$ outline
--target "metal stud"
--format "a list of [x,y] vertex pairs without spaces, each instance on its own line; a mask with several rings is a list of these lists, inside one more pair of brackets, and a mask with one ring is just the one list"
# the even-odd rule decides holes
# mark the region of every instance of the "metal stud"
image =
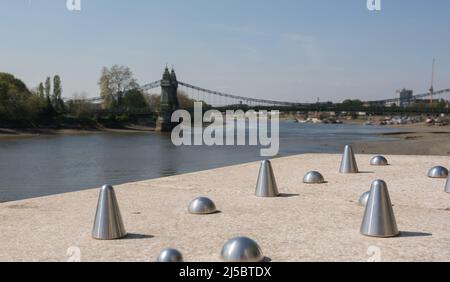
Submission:
[[372,192],[368,191],[364,193],[360,198],[358,202],[360,206],[366,207],[370,196],[370,193]]
[[449,176],[446,183],[445,191],[446,193],[450,193],[450,174]]
[[221,253],[221,258],[226,262],[260,262],[264,260],[263,254],[258,244],[253,240],[249,238],[245,237],[235,237],[227,242],[223,247]]
[[202,215],[211,214],[217,212],[217,211],[216,207],[214,203],[211,199],[204,197],[199,197],[190,202],[188,209],[188,211],[192,214]]
[[114,189],[111,185],[106,185],[101,188],[98,202],[94,225],[92,232],[92,237],[96,239],[103,240],[111,240],[123,238],[127,235],[122,219]]
[[360,231],[364,236],[379,237],[385,238],[390,237],[394,237],[399,235],[395,217],[386,182],[382,180],[375,180],[372,185],[370,195],[366,207]]
[[162,250],[160,254],[157,259],[157,262],[172,262],[174,263],[179,262],[183,262],[183,257],[181,253],[178,250],[174,249],[168,248],[163,250]]
[[259,173],[256,189],[256,193],[255,193],[257,197],[278,197],[279,195],[278,189],[274,174],[271,163],[269,160],[265,160],[263,161],[262,161]]
[[388,164],[388,160],[383,156],[375,156],[371,159],[370,164],[370,165],[375,166],[387,166]]
[[449,172],[447,168],[441,166],[438,166],[431,168],[428,173],[428,177],[433,178],[446,178],[449,176]]
[[359,172],[357,164],[353,150],[351,146],[347,145],[345,148],[342,160],[340,169],[340,173],[357,173]]
[[304,183],[309,184],[321,184],[325,182],[324,178],[322,174],[316,171],[311,171],[306,174],[303,180]]

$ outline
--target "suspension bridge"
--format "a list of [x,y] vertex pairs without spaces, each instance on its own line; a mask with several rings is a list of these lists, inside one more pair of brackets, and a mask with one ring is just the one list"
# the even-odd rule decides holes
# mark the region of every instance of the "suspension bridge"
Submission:
[[[434,99],[438,98],[446,100],[450,100],[450,88],[436,91],[431,88],[429,92],[415,95],[405,98],[390,98],[381,100],[369,101],[364,102],[366,108],[352,109],[342,109],[331,103],[306,103],[254,98],[216,91],[184,82],[178,80],[174,70],[170,71],[166,66],[162,79],[140,86],[139,90],[145,93],[150,93],[159,87],[161,89],[160,96],[161,96],[159,117],[159,122],[164,132],[164,126],[170,124],[170,117],[174,110],[188,107],[179,101],[179,93],[183,93],[188,100],[202,102],[210,108],[222,110],[227,109],[245,108],[264,109],[276,109],[290,111],[306,111],[310,110],[319,111],[335,111],[339,110],[356,111],[360,111],[367,110],[367,107],[383,107],[390,103],[408,103],[421,101],[426,103],[428,100],[433,104]],[[83,100],[91,103],[101,103],[106,97],[95,97]],[[170,131],[170,128],[165,129]]]
[[[196,101],[201,101],[215,108],[220,108],[233,105],[244,105],[252,107],[256,106],[259,107],[271,107],[302,108],[316,104],[318,103],[305,103],[289,101],[272,100],[255,98],[230,94],[218,91],[211,90],[188,83],[177,80],[173,82],[178,85],[180,92],[186,95],[190,99]],[[410,102],[430,99],[430,94],[434,100],[434,98],[443,98],[450,101],[450,97],[444,97],[446,96],[450,96],[450,88],[442,90],[413,95],[413,96],[407,99],[403,99],[402,102]],[[139,87],[139,90],[147,93],[162,86],[163,80],[158,80],[153,82],[145,84]],[[373,104],[384,104],[397,102],[400,98],[390,98],[386,99],[370,101],[366,101],[366,103]],[[85,101],[94,103],[103,101],[104,97],[96,97],[85,99]]]

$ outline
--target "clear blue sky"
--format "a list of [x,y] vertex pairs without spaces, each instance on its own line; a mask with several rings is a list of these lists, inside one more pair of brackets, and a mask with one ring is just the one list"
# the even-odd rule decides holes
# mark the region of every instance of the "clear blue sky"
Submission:
[[313,102],[317,99],[337,101],[347,98],[373,99],[393,97],[395,89],[406,87],[414,89],[416,93],[426,92],[430,85],[432,57],[437,59],[436,89],[450,87],[450,0],[382,0],[382,12],[369,12],[366,7],[366,0],[163,0],[82,0],[82,12],[67,12],[65,0],[0,0],[0,71],[11,72],[24,80],[30,87],[34,87],[47,76],[58,73],[62,76],[65,96],[84,91],[90,96],[98,96],[97,82],[102,67],[117,64],[127,65],[132,69],[141,84],[159,79],[166,63],[175,65],[180,80],[207,88],[244,96],[294,101]]

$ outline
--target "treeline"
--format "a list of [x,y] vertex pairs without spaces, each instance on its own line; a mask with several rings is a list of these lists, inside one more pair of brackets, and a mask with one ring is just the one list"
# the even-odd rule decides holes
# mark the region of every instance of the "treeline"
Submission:
[[53,114],[51,103],[45,98],[45,87],[43,87],[43,95],[40,95],[29,90],[25,84],[19,79],[15,78],[12,74],[4,73],[0,73],[0,126],[28,126],[33,125],[49,116]]
[[[128,67],[115,65],[109,68],[103,68],[98,82],[102,103],[92,103],[87,100],[87,94],[75,94],[69,99],[63,100],[63,83],[59,75],[47,78],[33,89],[29,89],[23,81],[8,73],[0,73],[0,127],[63,127],[86,126],[95,126],[99,124],[110,125],[115,123],[136,122],[136,112],[150,113],[150,119],[156,120],[160,105],[160,95],[143,93],[139,89],[139,85],[132,72]],[[193,106],[194,101],[180,91],[178,95],[181,107],[188,108]]]

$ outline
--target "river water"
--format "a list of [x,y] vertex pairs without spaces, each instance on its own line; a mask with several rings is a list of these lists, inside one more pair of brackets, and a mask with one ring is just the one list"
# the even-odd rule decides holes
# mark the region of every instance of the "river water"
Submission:
[[[220,146],[210,147],[206,146],[176,147],[172,144],[169,135],[154,133],[96,133],[85,135],[62,135],[0,140],[0,202],[17,200],[94,188],[107,183],[114,185],[124,183],[214,168],[253,161],[260,160],[260,148],[247,146],[239,147]],[[375,134],[390,131],[392,129],[352,125],[300,124],[289,122],[280,122],[280,156],[285,156],[304,153],[339,153],[345,144],[357,141],[375,141],[387,138]]]

